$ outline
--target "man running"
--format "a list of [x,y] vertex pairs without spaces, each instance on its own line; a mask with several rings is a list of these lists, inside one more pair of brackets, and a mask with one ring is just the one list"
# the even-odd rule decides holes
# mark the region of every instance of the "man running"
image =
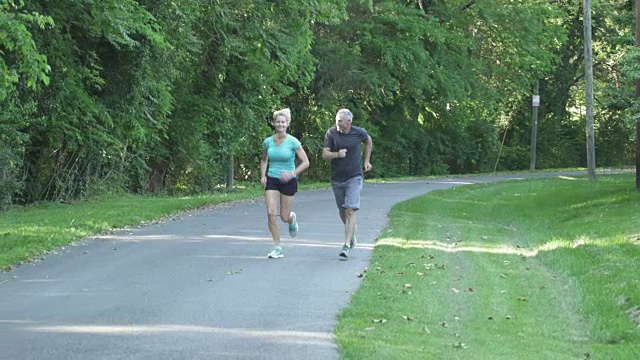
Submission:
[[328,129],[325,136],[322,155],[323,159],[331,162],[331,182],[340,217],[345,226],[345,242],[339,255],[346,258],[354,247],[356,243],[355,232],[357,224],[356,219],[356,212],[360,206],[360,194],[363,184],[362,142],[366,142],[364,154],[364,171],[370,171],[372,167],[370,160],[372,148],[372,140],[365,129],[352,125],[353,115],[349,109],[342,109],[337,112],[334,127]]

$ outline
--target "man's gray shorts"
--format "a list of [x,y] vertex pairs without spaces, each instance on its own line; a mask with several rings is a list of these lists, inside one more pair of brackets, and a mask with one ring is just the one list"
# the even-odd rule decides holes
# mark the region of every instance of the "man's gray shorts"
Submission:
[[345,209],[349,208],[354,210],[358,210],[360,206],[360,195],[363,185],[363,176],[358,176],[348,180],[345,182],[332,182],[332,186],[337,207],[340,209]]

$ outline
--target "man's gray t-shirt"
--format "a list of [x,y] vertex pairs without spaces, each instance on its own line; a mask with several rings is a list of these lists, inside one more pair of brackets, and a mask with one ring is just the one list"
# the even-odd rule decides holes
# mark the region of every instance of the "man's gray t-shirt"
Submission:
[[335,158],[331,160],[331,181],[344,182],[356,176],[363,176],[362,156],[361,143],[368,140],[368,134],[366,130],[360,127],[352,126],[350,132],[345,134],[338,132],[335,126],[327,130],[324,141],[324,148],[329,148],[331,152],[337,152],[341,149],[347,149],[346,157],[342,158]]

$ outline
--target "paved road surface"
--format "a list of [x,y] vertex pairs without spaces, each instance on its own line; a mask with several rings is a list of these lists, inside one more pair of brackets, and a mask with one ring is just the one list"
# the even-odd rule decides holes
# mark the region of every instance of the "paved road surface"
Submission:
[[340,309],[346,306],[361,280],[356,275],[367,267],[375,238],[387,224],[387,213],[395,203],[435,190],[472,183],[517,178],[511,176],[435,180],[403,183],[365,184],[362,194],[362,209],[358,214],[358,245],[347,262],[336,256],[341,248],[343,228],[338,216],[331,190],[302,191],[296,195],[295,203],[300,229],[298,237],[290,239],[282,223],[284,259],[266,259],[272,243],[266,225],[266,211],[263,200],[247,201],[195,211],[146,227],[121,230],[112,235],[88,239],[38,263],[19,267],[10,273],[0,274],[0,359],[294,359],[339,359],[339,352],[332,335]]

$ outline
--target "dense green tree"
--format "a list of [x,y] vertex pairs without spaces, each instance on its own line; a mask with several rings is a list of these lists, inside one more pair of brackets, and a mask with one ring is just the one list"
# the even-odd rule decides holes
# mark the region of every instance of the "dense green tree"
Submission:
[[[555,52],[559,60],[548,74],[541,78],[540,94],[542,100],[539,113],[538,150],[539,168],[586,166],[584,91],[584,34],[582,18],[583,14],[582,1],[556,1],[553,6],[563,14],[556,19],[567,33],[567,40],[560,42]],[[602,2],[594,1],[592,6],[594,69],[596,161],[599,166],[615,166],[632,163],[632,127],[628,120],[633,104],[633,83],[623,78],[619,64],[623,54],[634,44],[634,2],[627,0]],[[528,153],[530,122],[530,100],[527,96],[512,112],[506,151],[512,155],[505,167],[511,169],[523,168],[529,162]]]
[[37,109],[28,125],[25,163],[26,183],[23,194],[24,201],[72,199],[83,194],[92,182],[126,177],[131,164],[141,163],[140,159],[145,148],[152,148],[165,126],[164,114],[168,113],[167,93],[150,58],[152,53],[166,46],[153,16],[135,1],[122,0],[117,3],[85,0],[87,1],[31,2],[29,7],[54,19],[58,25],[48,33],[34,32],[34,37],[46,54],[52,70],[50,86],[34,97]]
[[487,171],[495,158],[497,143],[495,126],[518,97],[529,89],[535,78],[551,68],[554,56],[550,49],[563,38],[563,32],[551,21],[542,20],[558,17],[551,7],[528,1],[500,2],[492,1],[472,2],[464,1],[397,1],[387,0],[368,5],[357,1],[350,2],[348,20],[338,25],[317,27],[314,51],[321,62],[313,84],[318,104],[333,106],[340,104],[353,108],[361,123],[382,137],[376,155],[379,162],[378,175],[394,175],[399,173],[424,174],[449,172]]
[[[34,1],[0,0],[0,204],[46,200],[64,201],[115,191],[143,192],[209,191],[223,184],[232,167],[238,179],[256,181],[262,140],[272,131],[269,125],[273,110],[290,106],[294,117],[290,132],[301,140],[313,164],[303,178],[328,179],[328,165],[320,156],[324,134],[339,107],[353,110],[356,125],[366,127],[374,138],[374,176],[442,174],[528,168],[532,85],[540,81],[541,97],[538,155],[539,167],[584,166],[582,2],[577,0],[542,2],[535,0],[285,0],[196,0]],[[640,72],[633,46],[634,3],[629,0],[594,2],[594,33],[597,165],[624,165],[632,159],[634,121],[640,109],[632,87]]]
[[23,163],[25,135],[21,131],[27,123],[27,118],[33,111],[33,103],[27,99],[20,99],[19,95],[23,93],[30,93],[50,83],[50,67],[47,62],[47,58],[39,49],[31,33],[36,30],[47,31],[54,25],[52,18],[24,8],[24,1],[0,0],[0,207],[11,203],[15,192],[21,188],[22,180],[20,173]]
[[40,83],[49,84],[49,76],[50,68],[47,63],[46,56],[39,51],[31,31],[36,28],[43,29],[53,25],[52,18],[33,11],[29,11],[24,8],[24,0],[0,0],[0,55],[0,101],[4,101],[16,91],[16,86],[21,85],[33,90],[37,88]]

